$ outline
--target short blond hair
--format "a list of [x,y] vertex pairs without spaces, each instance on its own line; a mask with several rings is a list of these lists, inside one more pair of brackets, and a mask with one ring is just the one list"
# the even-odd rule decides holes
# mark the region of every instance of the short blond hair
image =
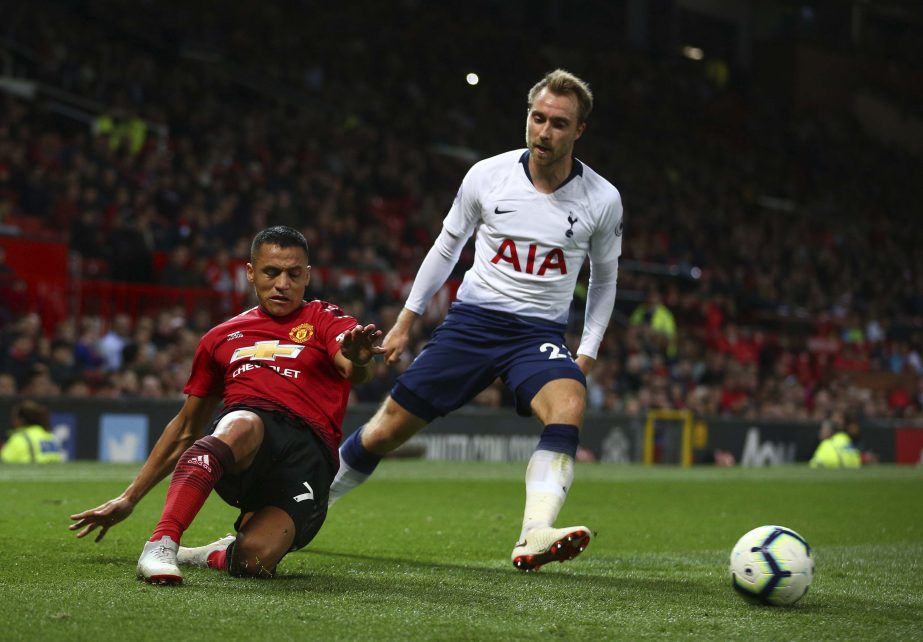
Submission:
[[563,69],[557,69],[548,73],[537,83],[531,88],[528,94],[528,107],[531,111],[535,99],[542,90],[547,88],[551,92],[557,95],[572,95],[577,99],[579,107],[578,112],[578,124],[586,121],[593,108],[593,95],[588,84],[573,74]]

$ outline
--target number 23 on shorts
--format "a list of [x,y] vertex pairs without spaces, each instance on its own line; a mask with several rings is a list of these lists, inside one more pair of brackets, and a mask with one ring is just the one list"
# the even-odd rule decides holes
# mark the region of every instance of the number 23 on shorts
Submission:
[[559,346],[549,342],[545,342],[538,348],[541,353],[550,352],[548,358],[549,360],[560,359],[566,359],[572,361],[574,360],[567,347],[563,345]]

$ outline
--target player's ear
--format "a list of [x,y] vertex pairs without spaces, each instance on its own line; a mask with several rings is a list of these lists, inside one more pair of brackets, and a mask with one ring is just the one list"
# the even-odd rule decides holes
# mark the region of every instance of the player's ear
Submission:
[[246,274],[247,280],[250,284],[254,284],[254,271],[252,263],[248,262],[246,265]]
[[306,287],[310,284],[311,276],[311,265],[307,265],[306,267],[305,276],[305,287]]
[[587,124],[588,123],[584,122],[577,125],[576,132],[575,140],[579,139],[583,134],[586,128]]

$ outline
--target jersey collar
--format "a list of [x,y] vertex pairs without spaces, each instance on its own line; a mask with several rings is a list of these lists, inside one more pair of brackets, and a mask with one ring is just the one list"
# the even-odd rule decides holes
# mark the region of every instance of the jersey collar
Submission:
[[[566,185],[572,180],[578,176],[582,176],[583,172],[583,164],[575,156],[573,159],[571,174],[554,190],[557,191]],[[527,178],[534,186],[534,182],[529,171],[529,162],[530,152],[527,148],[520,157],[519,161],[522,165]]]

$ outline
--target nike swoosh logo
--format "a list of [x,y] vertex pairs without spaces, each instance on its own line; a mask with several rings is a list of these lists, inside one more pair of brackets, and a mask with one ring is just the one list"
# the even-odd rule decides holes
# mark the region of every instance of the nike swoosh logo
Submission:
[[495,207],[494,213],[497,214],[502,214],[515,212],[517,210],[500,210],[499,207]]

